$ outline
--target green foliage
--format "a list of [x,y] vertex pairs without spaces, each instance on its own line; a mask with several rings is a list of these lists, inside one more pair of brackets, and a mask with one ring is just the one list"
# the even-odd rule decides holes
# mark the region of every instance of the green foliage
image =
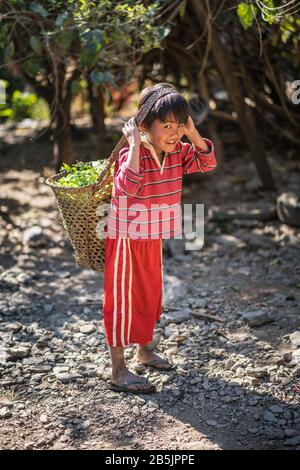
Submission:
[[43,98],[38,98],[36,102],[29,108],[28,113],[30,118],[34,120],[40,121],[41,120],[45,120],[45,121],[50,119],[50,112],[48,104]]
[[30,44],[32,49],[37,55],[41,55],[43,50],[43,47],[41,42],[39,38],[35,36],[31,36],[30,39]]
[[145,2],[141,0],[114,1],[108,0],[95,1],[87,0],[45,0],[41,1],[13,0],[9,2],[0,3],[0,14],[4,20],[0,21],[0,58],[2,47],[5,51],[3,62],[10,67],[15,62],[22,68],[25,75],[43,85],[47,91],[51,90],[54,97],[53,86],[59,82],[54,78],[58,63],[60,68],[65,68],[64,74],[70,65],[85,76],[89,75],[94,85],[104,88],[105,84],[109,84],[117,88],[131,78],[135,70],[134,66],[142,55],[153,47],[161,47],[161,43],[171,30],[169,23],[161,25],[156,23],[155,16],[156,12],[165,2],[161,0]]
[[281,41],[286,44],[288,40],[292,37],[293,37],[293,41],[295,45],[298,44],[299,39],[299,35],[297,38],[296,34],[299,29],[300,23],[300,19],[298,19],[290,15],[286,17],[285,17],[283,21],[281,22],[280,27]]
[[104,160],[102,161],[94,161],[87,163],[79,161],[75,164],[71,166],[65,163],[61,167],[60,171],[66,170],[67,174],[58,180],[57,181],[57,186],[70,187],[75,187],[80,188],[96,182],[97,178],[108,162]]
[[268,8],[273,9],[275,8],[274,1],[272,0],[264,0],[263,3],[267,8],[264,8],[262,11],[262,16],[263,20],[271,24],[273,23],[276,17],[276,14],[271,11],[273,10],[268,10]]
[[[281,16],[276,13],[276,7],[273,0],[261,0],[260,3],[261,8],[259,9],[251,3],[247,3],[243,2],[239,3],[237,9],[237,14],[239,18],[241,23],[245,30],[249,28],[253,23],[254,19],[258,17],[258,11],[260,11],[262,19],[267,23],[272,24],[280,20]],[[282,20],[285,23],[287,16],[284,16]]]
[[237,11],[240,21],[245,30],[247,30],[252,24],[257,13],[257,9],[255,6],[247,4],[248,3],[240,3],[238,6]]
[[18,90],[14,90],[12,98],[12,118],[17,121],[21,121],[23,119],[29,117],[29,110],[37,101],[37,97],[34,93],[22,92]]
[[25,72],[29,77],[34,78],[36,77],[41,69],[41,64],[37,58],[31,58],[29,59],[24,61],[22,65],[22,67]]
[[49,12],[40,4],[33,2],[29,5],[30,10],[31,10],[36,13],[37,13],[44,18],[47,18],[49,14]]
[[180,5],[179,8],[179,12],[180,18],[184,18],[187,4],[187,0],[183,0]]
[[70,48],[72,44],[74,39],[76,38],[76,31],[72,30],[63,30],[58,32],[57,32],[54,37],[54,46],[56,46],[60,49],[60,53],[62,54],[67,53]]
[[18,121],[28,118],[39,120],[44,120],[49,119],[49,108],[47,102],[41,98],[38,98],[36,94],[32,93],[24,92],[19,91],[21,90],[15,90],[12,94],[10,106],[6,105],[0,105],[0,117]]

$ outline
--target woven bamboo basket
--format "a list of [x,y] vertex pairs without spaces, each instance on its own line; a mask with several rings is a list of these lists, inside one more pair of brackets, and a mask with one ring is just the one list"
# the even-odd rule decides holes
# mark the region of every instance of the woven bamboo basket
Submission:
[[[79,188],[60,186],[58,184],[59,179],[66,175],[68,171],[63,171],[46,179],[45,183],[52,188],[62,221],[64,227],[73,247],[75,254],[75,260],[78,266],[90,268],[96,271],[104,271],[105,255],[104,237],[99,237],[99,228],[107,215],[108,211],[96,209],[105,205],[110,204],[112,195],[114,171],[114,163],[118,158],[120,149],[128,144],[127,139],[123,135],[109,157],[103,170],[99,175],[95,183]],[[174,93],[174,88],[171,86],[155,90],[142,106],[135,117],[137,126],[142,123],[151,108],[158,99],[170,93]]]

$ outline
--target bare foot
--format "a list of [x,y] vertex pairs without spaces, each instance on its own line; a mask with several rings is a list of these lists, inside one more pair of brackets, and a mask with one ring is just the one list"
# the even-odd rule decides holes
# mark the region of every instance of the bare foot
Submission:
[[136,355],[136,359],[142,363],[142,364],[147,365],[148,363],[157,369],[165,370],[169,370],[172,366],[171,364],[149,349],[148,349],[147,345],[138,345],[137,348]]

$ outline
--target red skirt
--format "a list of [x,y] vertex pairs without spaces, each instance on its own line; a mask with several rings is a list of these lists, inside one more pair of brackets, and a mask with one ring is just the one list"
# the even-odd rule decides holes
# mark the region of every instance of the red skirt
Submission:
[[159,320],[162,311],[164,298],[163,285],[163,262],[162,239],[142,240],[136,240],[129,238],[112,238],[106,237],[105,243],[104,290],[103,315],[106,338],[109,347],[126,346],[132,344],[148,344],[153,338],[154,323]]

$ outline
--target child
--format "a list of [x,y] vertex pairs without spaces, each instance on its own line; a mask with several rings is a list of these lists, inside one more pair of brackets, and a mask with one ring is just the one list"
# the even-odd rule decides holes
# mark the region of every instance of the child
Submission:
[[[182,188],[182,175],[198,172],[204,173],[213,170],[216,166],[213,143],[208,139],[200,136],[189,113],[188,103],[173,86],[165,82],[145,88],[142,93],[139,104],[139,109],[157,90],[162,90],[163,95],[153,105],[143,122],[138,128],[133,117],[122,128],[129,144],[120,150],[118,159],[115,164],[114,185],[108,225],[106,228],[103,314],[106,337],[110,350],[112,369],[110,389],[134,393],[151,393],[156,391],[155,386],[143,377],[134,374],[127,369],[124,358],[124,347],[133,344],[137,344],[136,359],[144,365],[161,370],[170,370],[173,366],[149,349],[147,345],[152,341],[155,322],[159,320],[162,311],[163,283],[162,238],[171,238],[181,233],[180,207]],[[193,144],[180,142],[185,134]]]

